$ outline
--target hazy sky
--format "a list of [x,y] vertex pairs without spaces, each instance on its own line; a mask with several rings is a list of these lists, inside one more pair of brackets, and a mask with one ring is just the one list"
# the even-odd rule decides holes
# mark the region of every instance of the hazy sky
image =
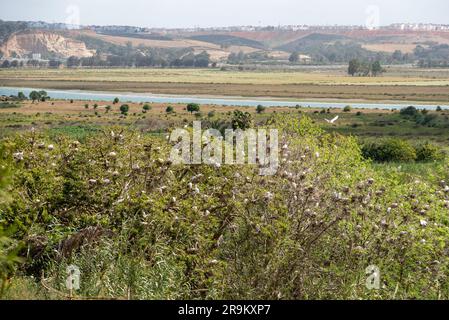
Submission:
[[365,25],[366,21],[376,16],[381,26],[396,22],[429,22],[445,24],[449,24],[449,0],[443,0],[291,0],[128,0],[124,1],[114,0],[2,0],[0,7],[0,20],[41,20],[49,22],[79,22],[84,25],[96,24],[101,25],[127,25],[151,27],[195,27],[243,25],[273,25],[302,24],[317,25],[350,24]]

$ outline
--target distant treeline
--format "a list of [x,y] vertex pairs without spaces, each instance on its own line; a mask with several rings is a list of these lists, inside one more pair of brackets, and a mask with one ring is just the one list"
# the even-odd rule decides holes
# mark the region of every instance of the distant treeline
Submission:
[[197,54],[190,52],[181,57],[170,59],[171,58],[157,55],[150,55],[136,54],[124,56],[111,55],[104,58],[98,55],[86,58],[70,57],[67,61],[67,67],[71,68],[76,67],[166,67],[170,66],[177,67],[194,67],[205,68],[209,66],[210,62],[210,58],[208,53],[204,52]]
[[436,67],[449,67],[449,45],[445,44],[441,45],[431,45],[428,49],[418,45],[414,51],[414,54],[418,61],[418,66],[423,68]]

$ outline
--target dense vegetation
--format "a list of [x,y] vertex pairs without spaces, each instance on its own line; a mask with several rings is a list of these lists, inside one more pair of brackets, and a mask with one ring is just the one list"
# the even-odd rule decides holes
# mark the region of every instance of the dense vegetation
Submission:
[[196,40],[213,43],[219,45],[224,48],[231,46],[246,46],[261,49],[265,49],[265,45],[258,41],[230,35],[216,34],[210,34],[206,35],[198,35],[190,37],[190,39]]
[[[194,298],[307,299],[353,298],[440,299],[449,298],[448,278],[449,186],[443,181],[436,183],[423,179],[404,180],[400,173],[380,171],[364,160],[355,139],[323,132],[307,117],[288,117],[274,114],[262,125],[281,129],[281,166],[276,176],[262,177],[254,166],[173,165],[166,159],[171,146],[165,139],[118,127],[94,131],[80,143],[69,136],[59,134],[54,137],[35,131],[9,136],[2,141],[0,182],[4,183],[4,170],[8,170],[7,199],[3,197],[0,206],[0,226],[9,230],[7,251],[0,246],[0,262],[9,256],[8,264],[0,264],[5,288],[4,297],[64,298],[69,294],[65,288],[66,266],[75,263],[81,270],[81,290],[75,294],[84,297],[98,297],[142,299]],[[365,269],[371,265],[379,266],[381,274],[381,290],[367,290]],[[447,179],[447,164],[443,162],[437,171],[440,180]],[[18,259],[4,253],[12,251],[19,244]],[[233,119],[247,119],[245,113],[239,112]]]

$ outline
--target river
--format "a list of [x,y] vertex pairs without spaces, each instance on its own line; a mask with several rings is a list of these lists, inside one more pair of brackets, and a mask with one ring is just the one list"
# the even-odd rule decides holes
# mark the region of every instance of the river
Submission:
[[[20,91],[27,95],[33,90],[45,90],[52,99],[100,101],[112,101],[115,97],[119,98],[121,102],[133,102],[138,103],[142,102],[155,103],[167,103],[171,104],[184,103],[192,103],[216,105],[231,106],[244,106],[253,107],[260,105],[267,107],[292,107],[296,106],[318,108],[342,108],[350,104],[352,108],[371,109],[400,109],[413,104],[416,108],[434,110],[438,105],[402,103],[368,103],[350,102],[346,103],[338,102],[326,102],[291,100],[269,100],[256,98],[234,97],[203,97],[176,95],[165,95],[147,94],[108,92],[98,92],[78,90],[61,90],[41,89],[10,87],[0,87],[0,94],[5,96],[16,95]],[[449,105],[439,105],[443,108],[449,109]]]

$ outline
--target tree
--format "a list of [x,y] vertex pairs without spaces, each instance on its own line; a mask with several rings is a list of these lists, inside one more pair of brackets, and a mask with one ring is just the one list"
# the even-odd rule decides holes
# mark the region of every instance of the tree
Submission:
[[125,115],[127,114],[129,110],[129,106],[126,104],[122,105],[121,104],[120,110],[121,114]]
[[405,58],[404,57],[402,53],[400,50],[396,50],[392,55],[392,59],[396,61],[401,61]]
[[39,101],[41,97],[39,93],[40,92],[35,91],[31,91],[29,95],[29,97],[32,101],[33,104],[35,101]]
[[174,110],[172,106],[168,106],[166,109],[166,113],[170,113],[174,112]]
[[79,58],[75,56],[72,56],[67,59],[67,67],[71,68],[74,67],[79,67],[80,63],[81,62]]
[[264,106],[260,105],[259,104],[256,108],[256,112],[259,114],[263,113],[266,109]]
[[359,72],[360,70],[361,63],[360,62],[358,59],[354,59],[349,62],[348,70],[348,74],[352,76],[353,76]]
[[120,103],[119,102],[119,98],[115,97],[117,98],[114,98],[113,103],[114,104]]
[[10,67],[10,63],[9,60],[4,60],[1,66],[1,68],[8,68]]
[[42,90],[38,92],[40,97],[40,101],[44,102],[48,99],[50,98],[47,93],[46,91]]
[[111,106],[109,105],[108,104],[105,108],[107,113],[108,112],[111,110]]
[[147,104],[146,103],[143,107],[143,112],[145,113],[150,110],[151,110],[151,106]]
[[384,72],[384,70],[381,65],[380,61],[375,61],[371,66],[371,71],[374,77]]
[[18,92],[18,96],[17,94],[18,99],[22,100],[26,100],[27,98],[23,92]]
[[200,106],[198,104],[194,103],[191,103],[187,105],[187,111],[191,113],[195,112],[199,112],[200,110]]
[[292,63],[297,63],[299,60],[299,53],[295,51],[296,52],[294,52],[290,55],[289,60]]
[[413,117],[417,116],[419,112],[418,109],[413,106],[409,106],[409,107],[401,109],[400,111],[400,115],[405,116],[409,116]]
[[209,66],[210,62],[210,55],[205,51],[203,51],[203,52],[195,56],[195,60],[194,65],[195,67],[206,68]]
[[349,106],[345,106],[343,110],[343,112],[350,112],[352,109],[352,107],[348,105]]
[[58,60],[50,60],[49,63],[49,67],[52,68],[59,68],[62,63]]

